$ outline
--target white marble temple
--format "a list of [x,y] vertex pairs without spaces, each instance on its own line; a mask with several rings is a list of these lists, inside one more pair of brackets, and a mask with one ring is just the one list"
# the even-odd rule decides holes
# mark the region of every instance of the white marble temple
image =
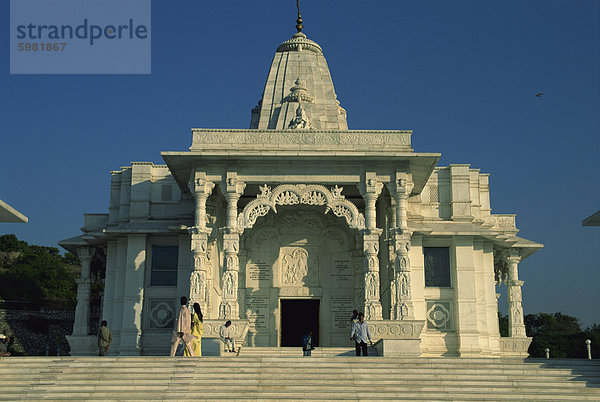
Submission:
[[[348,130],[345,110],[340,106],[321,47],[299,32],[278,47],[270,67],[262,98],[253,110],[249,129],[193,129],[190,151],[161,153],[166,165],[138,161],[111,173],[109,214],[87,214],[82,235],[59,243],[85,257],[91,248],[104,249],[106,269],[102,315],[115,335],[110,351],[121,355],[166,354],[180,295],[200,304],[209,329],[229,318],[240,328],[239,341],[247,346],[279,346],[296,342],[302,334],[299,325],[312,326],[322,347],[349,347],[350,316],[353,309],[364,311],[382,354],[405,356],[525,356],[529,341],[524,331],[519,261],[541,248],[540,244],[517,237],[516,216],[491,214],[489,176],[466,164],[437,165],[440,153],[416,153],[411,146],[411,130]],[[88,329],[89,271],[83,270],[71,353],[89,354]],[[510,317],[510,338],[499,337],[497,292],[506,284]],[[217,348],[216,334],[206,331],[206,347]]]

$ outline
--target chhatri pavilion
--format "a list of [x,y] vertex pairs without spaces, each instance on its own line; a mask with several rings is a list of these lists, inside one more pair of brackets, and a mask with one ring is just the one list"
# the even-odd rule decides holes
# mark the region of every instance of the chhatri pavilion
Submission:
[[[218,353],[218,328],[226,320],[231,320],[236,338],[247,347],[298,346],[303,333],[312,328],[317,347],[354,347],[349,340],[351,311],[363,311],[380,356],[526,356],[530,340],[525,334],[518,264],[543,246],[516,236],[515,214],[491,214],[489,175],[467,164],[437,165],[440,154],[413,151],[410,130],[348,130],[346,110],[339,104],[322,48],[304,34],[299,17],[296,33],[277,47],[261,98],[251,112],[250,129],[193,129],[189,151],[161,153],[166,165],[138,161],[111,173],[109,213],[86,214],[82,235],[59,242],[65,248],[78,253],[82,266],[73,333],[69,338],[72,355],[96,354],[95,321],[91,319],[92,264],[102,264],[100,318],[108,321],[114,337],[109,353],[121,355],[167,355],[181,295],[200,304],[205,318],[203,348],[205,354]],[[508,301],[509,337],[500,337],[498,318],[499,289],[505,289]]]

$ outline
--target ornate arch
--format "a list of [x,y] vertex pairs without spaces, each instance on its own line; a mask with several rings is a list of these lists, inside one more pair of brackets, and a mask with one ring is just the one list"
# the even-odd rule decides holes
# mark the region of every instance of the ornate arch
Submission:
[[310,185],[300,184],[294,185],[286,184],[277,186],[273,190],[265,184],[259,187],[260,192],[256,199],[247,204],[243,210],[238,216],[238,227],[243,228],[250,228],[255,224],[258,217],[266,215],[271,209],[277,214],[277,205],[295,205],[300,204],[320,206],[326,206],[325,214],[332,210],[334,215],[345,218],[350,228],[357,229],[365,229],[365,219],[363,214],[359,212],[356,206],[341,194],[343,187],[338,187],[337,185],[330,190],[321,185]]

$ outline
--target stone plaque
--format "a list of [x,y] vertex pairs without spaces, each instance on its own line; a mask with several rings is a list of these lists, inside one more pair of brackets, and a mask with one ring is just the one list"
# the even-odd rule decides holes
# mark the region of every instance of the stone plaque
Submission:
[[259,260],[255,262],[249,262],[246,267],[247,275],[247,280],[250,282],[269,282],[271,279],[271,266],[267,263]]
[[246,301],[247,317],[249,321],[250,325],[249,330],[253,332],[267,329],[267,323],[269,312],[269,296],[254,295],[246,296]]
[[352,264],[351,260],[348,256],[342,255],[344,256],[338,256],[332,259],[330,271],[332,285],[338,287],[353,287],[353,275]]
[[332,296],[330,300],[331,300],[331,317],[332,331],[338,332],[342,331],[346,331],[350,332],[351,328],[350,321],[351,315],[352,317],[352,312],[355,308],[354,303],[355,302],[354,297],[336,297]]

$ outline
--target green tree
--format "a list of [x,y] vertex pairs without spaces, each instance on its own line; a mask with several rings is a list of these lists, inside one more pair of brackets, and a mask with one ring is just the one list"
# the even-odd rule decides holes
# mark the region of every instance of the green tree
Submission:
[[76,296],[75,274],[69,268],[72,263],[78,261],[73,255],[61,256],[59,250],[54,247],[31,245],[17,239],[14,234],[0,236],[0,252],[17,252],[19,256],[6,265],[0,268],[0,299],[14,301],[39,302],[43,299],[67,299],[74,300]]
[[543,313],[533,314],[529,314],[524,317],[527,335],[534,337],[529,349],[529,353],[531,357],[545,357],[545,348],[550,349],[550,356],[553,358],[583,358],[587,357],[587,350],[585,344],[585,339],[597,340],[596,345],[600,344],[600,332],[598,325],[594,325],[586,330],[582,330],[577,318],[557,312],[552,314]]

